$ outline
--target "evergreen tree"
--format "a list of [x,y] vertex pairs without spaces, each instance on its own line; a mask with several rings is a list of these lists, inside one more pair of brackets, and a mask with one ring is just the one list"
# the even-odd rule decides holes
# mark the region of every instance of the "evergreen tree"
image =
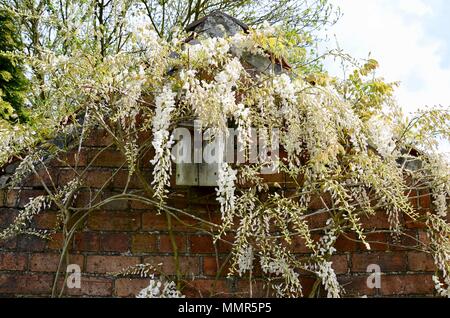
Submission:
[[7,120],[11,122],[26,121],[27,117],[24,107],[24,99],[28,81],[24,74],[20,58],[15,54],[22,49],[22,43],[20,38],[20,34],[13,17],[7,10],[0,10],[0,118]]

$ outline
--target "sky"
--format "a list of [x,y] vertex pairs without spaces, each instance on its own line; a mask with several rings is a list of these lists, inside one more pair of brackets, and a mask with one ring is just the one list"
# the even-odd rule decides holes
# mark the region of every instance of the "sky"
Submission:
[[[331,49],[335,44],[334,36],[343,50],[356,58],[367,58],[369,54],[381,64],[377,74],[389,81],[400,81],[400,86],[396,92],[397,99],[407,115],[425,106],[441,105],[450,106],[450,1],[446,0],[330,0],[333,4],[340,7],[343,15],[337,23],[328,30],[328,35],[331,39],[327,46]],[[443,144],[441,148],[450,159],[450,144]]]

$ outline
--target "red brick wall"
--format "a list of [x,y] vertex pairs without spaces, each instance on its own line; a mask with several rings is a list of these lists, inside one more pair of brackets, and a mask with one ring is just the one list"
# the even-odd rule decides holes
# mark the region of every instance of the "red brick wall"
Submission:
[[[137,263],[151,263],[169,275],[175,275],[175,264],[164,213],[159,215],[155,209],[136,202],[116,201],[91,214],[87,219],[82,230],[76,234],[70,248],[70,262],[80,265],[82,272],[81,289],[66,289],[66,295],[94,297],[134,297],[139,290],[148,285],[148,279],[115,278],[110,274]],[[341,236],[336,244],[338,251],[332,260],[340,281],[347,291],[347,296],[410,296],[414,295],[431,296],[435,293],[431,277],[435,269],[432,260],[426,253],[414,251],[421,241],[426,241],[426,234],[422,225],[403,220],[408,236],[402,236],[400,242],[394,243],[388,233],[369,234],[368,241],[377,241],[369,252],[351,236]],[[22,236],[0,243],[0,295],[9,297],[18,296],[47,296],[51,294],[52,285],[59,258],[62,241],[62,233],[54,233],[50,242],[34,237]],[[216,296],[248,296],[248,280],[227,279],[225,272],[216,280],[217,269],[230,253],[230,245],[222,242],[214,245],[210,236],[203,234],[202,230],[174,221],[173,228],[179,251],[181,268],[189,283],[183,292],[189,296],[201,297]],[[28,202],[29,198],[44,193],[38,178],[29,177],[21,188],[10,191],[0,190],[0,228],[4,228],[12,221],[18,210]],[[214,189],[180,189],[180,196],[172,200],[171,204],[195,213],[203,218],[217,223],[220,217],[214,200]],[[116,150],[107,150],[97,157],[87,175],[86,182],[92,192],[103,185],[124,162],[124,158]],[[108,145],[111,141],[106,134],[100,131],[95,133],[84,143],[80,159],[80,169],[90,162],[102,147]],[[50,165],[50,172],[54,181],[61,185],[73,178],[74,172],[58,160],[53,160]],[[366,284],[368,264],[379,264],[382,270],[381,289],[369,289]],[[125,186],[128,173],[124,169],[113,177],[103,193],[103,198],[118,192]],[[37,216],[33,224],[38,229],[51,229],[56,222],[56,211],[48,210]],[[388,223],[385,214],[381,210],[376,217],[363,221],[366,228],[388,229]],[[426,196],[412,202],[423,211],[430,208],[430,198]],[[84,206],[89,200],[89,190],[78,194],[75,205]],[[268,181],[277,182],[287,187],[291,184],[284,175],[269,176]],[[266,292],[259,280],[253,286],[253,296],[265,296]],[[306,276],[302,278],[306,296],[314,283],[314,278]],[[297,254],[307,253],[302,241],[295,241],[292,247]],[[326,221],[317,216],[308,220],[313,226],[319,226]],[[74,164],[74,152],[69,152],[64,158],[70,164]],[[140,189],[138,178],[132,178],[130,188]],[[188,217],[180,216],[184,223],[195,226],[196,222]],[[312,210],[320,208],[320,201],[311,202]],[[144,167],[144,173],[150,178],[150,167]]]

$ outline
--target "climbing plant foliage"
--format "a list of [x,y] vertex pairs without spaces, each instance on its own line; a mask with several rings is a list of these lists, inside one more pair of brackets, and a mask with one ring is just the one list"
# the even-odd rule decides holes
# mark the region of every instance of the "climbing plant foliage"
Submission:
[[[437,150],[437,138],[449,138],[450,110],[444,107],[425,109],[411,120],[403,116],[392,95],[396,83],[386,83],[375,75],[377,61],[369,60],[355,66],[349,78],[335,78],[299,63],[290,71],[275,72],[275,67],[259,73],[243,61],[244,55],[263,56],[276,64],[279,60],[274,52],[296,52],[298,43],[284,40],[289,37],[282,30],[265,24],[227,38],[212,38],[197,34],[195,43],[186,43],[187,34],[177,33],[168,41],[160,38],[150,25],[140,24],[131,29],[129,42],[120,53],[105,56],[73,50],[70,55],[48,51],[42,51],[42,57],[33,61],[45,75],[46,109],[52,112],[45,120],[48,131],[44,137],[66,135],[75,136],[71,148],[78,149],[88,134],[99,126],[111,135],[115,147],[125,155],[130,175],[137,175],[145,192],[134,192],[125,187],[122,193],[103,199],[100,190],[84,208],[72,204],[78,192],[89,185],[84,183],[87,170],[72,168],[77,177],[62,188],[43,182],[48,195],[31,200],[11,226],[0,232],[0,239],[20,233],[35,234],[45,238],[48,233],[37,232],[26,226],[31,218],[51,203],[58,207],[60,224],[55,230],[62,230],[65,239],[62,260],[75,232],[89,214],[114,200],[133,200],[156,207],[170,219],[180,214],[190,216],[202,224],[202,230],[212,235],[215,240],[226,240],[228,234],[233,234],[229,276],[250,277],[256,266],[261,269],[268,285],[280,297],[304,297],[301,274],[315,275],[327,297],[345,296],[345,289],[338,283],[331,258],[336,251],[335,242],[340,235],[352,233],[370,251],[372,242],[367,238],[372,229],[364,228],[360,219],[374,217],[379,210],[387,214],[394,242],[404,231],[400,221],[404,217],[426,224],[430,244],[420,243],[420,248],[434,257],[436,268],[435,282],[437,291],[443,296],[449,296],[450,227],[447,220],[450,185],[449,163]],[[282,155],[271,160],[277,172],[284,172],[295,185],[291,190],[268,186],[262,177],[264,163],[220,164],[216,191],[222,222],[216,225],[170,205],[171,195],[176,191],[169,186],[173,167],[171,152],[175,142],[171,133],[180,123],[198,119],[213,137],[225,134],[230,122],[237,126],[240,140],[249,140],[249,127],[258,128],[268,146],[275,142],[270,135],[274,128],[280,132],[278,140]],[[48,144],[40,133],[30,128],[12,126],[0,132],[0,162],[5,165],[13,155],[22,158],[11,187],[19,186],[23,177],[46,166],[46,159],[68,150]],[[411,203],[415,198],[411,190],[431,190],[434,210],[420,214]],[[152,277],[152,283],[139,297],[162,294],[179,295],[174,284],[160,285]],[[144,177],[140,166],[148,151],[154,151],[152,179]],[[324,215],[328,220],[322,228],[316,228],[307,222],[310,215]],[[300,256],[293,252],[293,244],[300,239],[311,253]],[[325,207],[315,211],[309,209],[312,199],[319,199]],[[178,269],[175,286],[180,289],[187,280]],[[137,142],[141,132],[152,132],[147,142]],[[54,284],[54,295],[62,294]],[[154,290],[163,286],[165,291]],[[303,51],[305,61],[308,53]]]

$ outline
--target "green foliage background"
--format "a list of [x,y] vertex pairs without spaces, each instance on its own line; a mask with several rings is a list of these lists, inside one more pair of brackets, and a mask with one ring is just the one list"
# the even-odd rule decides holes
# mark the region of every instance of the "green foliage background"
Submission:
[[5,10],[0,10],[0,117],[6,120],[13,122],[19,121],[23,122],[27,120],[27,113],[24,107],[25,96],[28,82],[24,73],[20,58],[15,54],[23,47],[21,40],[20,35],[16,22],[9,12]]

